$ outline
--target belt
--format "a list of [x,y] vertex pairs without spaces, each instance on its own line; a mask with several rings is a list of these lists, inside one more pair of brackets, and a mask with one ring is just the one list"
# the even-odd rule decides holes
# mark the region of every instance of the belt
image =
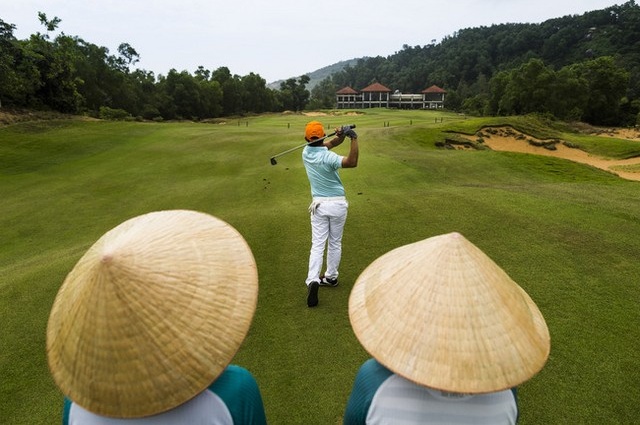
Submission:
[[337,201],[345,201],[347,197],[343,196],[337,196],[335,197],[313,197],[313,202],[318,202]]
[[311,215],[314,215],[317,209],[321,202],[345,201],[346,201],[346,197],[344,196],[338,196],[336,197],[313,197],[313,199],[308,209]]

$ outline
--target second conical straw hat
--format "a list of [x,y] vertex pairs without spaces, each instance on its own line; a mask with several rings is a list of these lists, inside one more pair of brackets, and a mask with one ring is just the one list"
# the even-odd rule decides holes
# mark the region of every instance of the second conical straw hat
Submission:
[[105,234],[86,252],[66,278],[57,295],[50,314],[47,331],[48,362],[55,382],[67,397],[93,413],[120,418],[148,416],[171,409],[192,398],[213,382],[231,361],[248,332],[257,303],[258,287],[257,269],[251,250],[241,235],[230,225],[210,215],[193,211],[174,210],[154,212],[130,219]]
[[397,374],[421,385],[445,391],[464,393],[485,393],[511,388],[529,379],[543,367],[550,352],[550,337],[544,318],[531,298],[506,273],[478,248],[457,232],[434,237],[395,249],[383,255],[366,268],[358,278],[352,290],[349,301],[349,315],[354,332],[365,349],[379,362]]

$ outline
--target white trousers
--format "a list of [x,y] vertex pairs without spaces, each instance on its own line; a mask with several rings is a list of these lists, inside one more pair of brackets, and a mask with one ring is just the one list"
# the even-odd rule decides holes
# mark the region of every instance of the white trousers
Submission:
[[325,246],[327,251],[327,256],[325,277],[334,279],[338,277],[338,270],[341,260],[343,232],[347,217],[348,203],[344,197],[337,197],[335,198],[315,198],[309,207],[312,235],[312,241],[309,259],[309,266],[306,284],[308,285],[313,281],[319,282],[324,259]]

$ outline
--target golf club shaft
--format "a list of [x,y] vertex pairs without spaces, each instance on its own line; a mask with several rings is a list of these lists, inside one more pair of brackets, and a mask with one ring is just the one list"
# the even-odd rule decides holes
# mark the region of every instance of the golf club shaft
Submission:
[[[273,156],[272,158],[275,158],[286,154],[292,152],[296,150],[304,147],[308,145],[310,143],[307,143],[300,145],[282,152]],[[329,137],[335,134],[335,133],[325,137]],[[320,140],[324,140],[324,137],[323,139]]]
[[[338,132],[334,132],[332,133],[327,135],[319,139],[314,140],[287,150],[273,156],[272,156],[270,160],[272,165],[276,164],[275,158],[286,154],[292,152],[296,150],[304,147],[312,143],[315,143],[323,141],[328,138],[334,136]],[[356,126],[355,124],[351,124],[347,126],[350,128],[355,128]]]

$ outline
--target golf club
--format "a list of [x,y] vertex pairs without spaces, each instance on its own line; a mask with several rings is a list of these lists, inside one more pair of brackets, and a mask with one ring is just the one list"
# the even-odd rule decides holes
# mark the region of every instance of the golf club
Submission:
[[[310,144],[311,143],[316,143],[320,141],[324,141],[326,138],[334,136],[337,132],[333,132],[333,133],[327,135],[320,139],[314,140],[311,142],[306,143],[287,150],[275,155],[270,158],[270,161],[272,165],[276,165],[278,163],[277,162],[276,158],[304,147]],[[350,125],[345,125],[340,128],[343,128],[347,127],[351,129],[356,128],[356,124],[348,124]]]

